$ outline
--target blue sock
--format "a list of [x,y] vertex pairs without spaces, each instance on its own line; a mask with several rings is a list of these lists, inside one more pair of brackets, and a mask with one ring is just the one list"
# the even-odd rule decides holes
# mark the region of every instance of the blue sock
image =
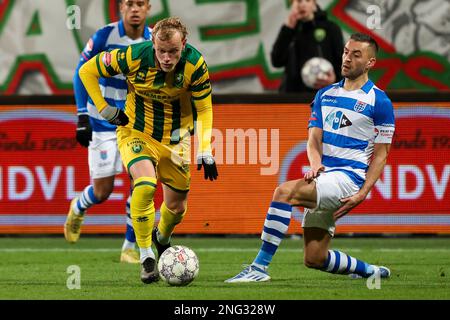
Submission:
[[127,219],[126,227],[126,231],[125,238],[130,242],[134,243],[136,242],[136,238],[134,230],[132,224],[131,216],[130,211],[130,206],[131,196],[129,196],[127,200],[126,207]]
[[262,245],[253,263],[254,264],[261,267],[267,268],[286,233],[287,233],[291,218],[292,212],[292,206],[288,204],[279,202],[272,202],[268,211],[264,224],[263,231],[261,237],[262,241]]
[[78,214],[83,215],[86,210],[92,206],[101,202],[95,197],[94,193],[94,189],[92,185],[88,185],[83,191],[76,202],[74,207],[73,208],[75,213]]
[[327,272],[338,274],[357,274],[365,278],[371,276],[374,272],[373,266],[365,262],[352,257],[342,252],[335,250],[328,250],[328,257],[321,270]]

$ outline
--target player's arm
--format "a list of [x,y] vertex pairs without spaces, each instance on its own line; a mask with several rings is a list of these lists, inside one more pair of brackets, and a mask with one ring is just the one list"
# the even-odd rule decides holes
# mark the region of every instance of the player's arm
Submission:
[[77,108],[77,113],[78,119],[76,133],[76,139],[79,144],[87,148],[92,138],[92,131],[87,106],[88,98],[88,94],[79,76],[79,69],[93,56],[104,50],[105,44],[110,31],[108,28],[104,28],[97,31],[89,40],[80,55],[80,59],[74,74],[73,79],[74,94]]
[[90,142],[92,139],[92,129],[89,118],[87,107],[88,94],[78,74],[80,68],[86,61],[82,54],[74,75],[73,80],[74,93],[77,109],[77,119],[76,139],[79,144],[84,147],[88,147]]
[[309,135],[307,143],[307,154],[310,166],[310,171],[304,174],[304,178],[309,184],[312,180],[320,175],[320,172],[324,171],[325,168],[322,164],[322,149],[323,141],[322,143],[323,131],[321,128],[315,127],[311,127],[309,130]]
[[128,123],[128,118],[123,111],[115,107],[109,106],[102,94],[100,89],[99,82],[99,77],[111,77],[121,73],[126,75],[129,71],[129,67],[131,60],[131,49],[129,48],[117,49],[110,52],[102,52],[96,55],[82,66],[79,71],[80,78],[89,95],[93,101],[101,116],[111,123],[124,126]]
[[321,110],[321,102],[320,98],[321,94],[321,90],[319,90],[316,95],[315,98],[311,104],[311,115],[309,119],[308,125],[309,131],[307,145],[307,154],[310,166],[310,170],[304,175],[304,179],[309,183],[313,181],[313,179],[319,176],[321,172],[325,169],[322,164],[323,142],[323,126]]
[[191,83],[189,89],[192,93],[192,97],[197,111],[197,125],[196,125],[199,144],[197,158],[198,169],[199,171],[203,165],[205,179],[213,180],[217,179],[218,174],[216,165],[212,153],[211,143],[213,115],[212,106],[212,99],[211,94],[212,90],[207,66],[202,57],[197,64],[194,73],[192,74]]

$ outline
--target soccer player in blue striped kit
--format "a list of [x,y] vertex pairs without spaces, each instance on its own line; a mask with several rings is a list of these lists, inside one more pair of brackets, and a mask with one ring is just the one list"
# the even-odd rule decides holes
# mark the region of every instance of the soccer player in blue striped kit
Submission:
[[267,269],[289,226],[293,206],[301,206],[305,208],[302,225],[304,242],[304,264],[308,267],[331,273],[342,274],[350,274],[366,278],[378,273],[382,279],[391,276],[388,267],[372,265],[339,251],[330,249],[330,244],[335,231],[335,222],[363,201],[379,178],[386,162],[395,129],[393,106],[387,95],[368,78],[368,71],[375,65],[378,46],[374,39],[367,35],[356,33],[351,36],[344,48],[341,72],[344,79],[337,83],[325,87],[318,91],[312,104],[311,116],[309,120],[309,135],[307,145],[307,151],[310,167],[303,179],[288,181],[277,187],[265,220],[261,237],[262,245],[253,263],[234,277],[224,281],[228,283],[259,282],[271,280]]
[[[126,47],[133,44],[151,40],[151,29],[146,24],[146,19],[151,7],[150,0],[119,0],[119,6],[122,19],[98,30],[91,38],[82,53],[74,77],[74,89],[78,114],[78,120],[76,136],[78,143],[84,147],[88,147],[90,175],[92,179],[92,184],[86,186],[80,196],[72,199],[64,228],[65,239],[71,243],[76,243],[79,238],[85,214],[90,207],[107,200],[113,191],[115,176],[123,171],[121,158],[117,147],[116,126],[109,123],[100,116],[78,75],[79,69],[91,58],[102,51]],[[102,78],[100,81],[102,93],[110,105],[123,109],[125,102],[128,87],[124,76],[118,75],[112,78]],[[139,264],[139,254],[135,249],[136,239],[130,216],[130,204],[131,196],[129,196],[126,205],[127,218],[125,239],[121,251],[120,262]]]

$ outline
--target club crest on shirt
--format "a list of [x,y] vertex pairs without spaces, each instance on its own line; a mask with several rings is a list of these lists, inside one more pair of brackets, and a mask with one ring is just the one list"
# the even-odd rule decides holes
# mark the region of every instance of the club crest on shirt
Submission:
[[138,138],[134,138],[133,140],[127,143],[127,147],[130,147],[131,151],[136,154],[140,153],[143,150],[145,142]]
[[175,75],[174,82],[174,86],[178,88],[182,88],[184,80],[184,76],[183,73],[178,73],[176,74]]
[[141,152],[143,148],[142,145],[138,144],[134,144],[133,146],[132,144],[132,151],[137,154],[138,153],[140,153]]
[[365,109],[367,105],[367,104],[363,102],[358,100],[355,104],[354,106],[354,110],[357,112],[363,112]]

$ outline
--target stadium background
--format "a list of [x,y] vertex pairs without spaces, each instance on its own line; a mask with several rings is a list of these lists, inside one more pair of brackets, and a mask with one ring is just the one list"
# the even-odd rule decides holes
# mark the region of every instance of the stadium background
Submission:
[[[224,138],[221,146],[222,162],[218,158],[220,178],[216,183],[205,183],[201,175],[193,170],[192,187],[189,202],[190,213],[177,229],[177,233],[200,234],[259,234],[273,190],[280,182],[300,176],[307,162],[305,153],[306,125],[312,96],[307,94],[283,96],[276,93],[282,71],[270,67],[270,48],[288,11],[287,1],[270,0],[212,1],[152,0],[151,24],[168,15],[179,15],[189,26],[190,40],[205,56],[211,71],[214,91],[214,124],[217,136]],[[0,233],[61,233],[69,201],[88,182],[87,151],[76,144],[74,137],[76,120],[71,80],[80,52],[88,38],[96,29],[118,18],[117,1],[73,1],[53,0],[51,7],[48,1],[2,0],[0,8]],[[450,233],[449,157],[450,141],[450,24],[447,13],[450,8],[448,1],[317,1],[343,29],[345,38],[355,30],[370,33],[380,42],[381,50],[377,65],[371,76],[379,87],[386,90],[394,103],[397,121],[396,136],[386,169],[370,198],[338,223],[337,233]],[[123,210],[129,185],[126,175],[121,175],[111,200],[89,211],[82,233],[123,233],[125,218]],[[381,15],[380,25],[374,30],[367,27],[377,22],[366,10],[370,4],[377,4]],[[75,22],[71,5],[77,5],[81,14],[81,29],[68,29],[66,23]],[[301,212],[296,211],[289,233],[300,233]],[[161,202],[160,190],[155,200],[158,209]],[[279,149],[274,148],[279,138]]]

